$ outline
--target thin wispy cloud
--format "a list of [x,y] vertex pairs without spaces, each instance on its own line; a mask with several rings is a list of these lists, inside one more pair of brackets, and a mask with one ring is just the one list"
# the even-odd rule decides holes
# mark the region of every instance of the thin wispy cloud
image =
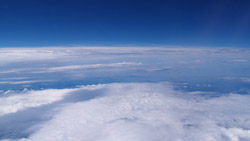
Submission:
[[117,63],[103,64],[97,64],[81,65],[71,65],[67,66],[57,67],[48,68],[48,71],[51,72],[61,71],[70,70],[85,69],[95,69],[99,68],[114,67],[135,66],[141,65],[141,63],[129,62],[119,62],[121,63]]
[[29,84],[33,83],[46,82],[51,82],[55,80],[27,80],[25,81],[0,81],[0,84]]

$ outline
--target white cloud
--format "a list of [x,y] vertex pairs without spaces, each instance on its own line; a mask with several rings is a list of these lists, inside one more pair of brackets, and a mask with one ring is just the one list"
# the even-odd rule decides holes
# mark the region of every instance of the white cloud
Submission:
[[[171,48],[149,47],[53,47],[45,47],[41,48],[1,48],[0,53],[0,65],[3,65],[11,63],[30,61],[28,62],[45,61],[51,61],[51,60],[60,62],[75,61],[84,61],[88,60],[88,62],[95,61],[98,59],[103,61],[106,60],[111,60],[116,58],[120,58],[125,56],[129,58],[138,57],[146,57],[144,56],[150,57],[169,58],[173,57],[181,59],[183,57],[185,58],[184,61],[189,61],[185,59],[190,58],[190,61],[197,60],[194,62],[202,62],[201,58],[205,56],[218,57],[228,57],[234,62],[244,62],[248,61],[248,57],[250,50],[244,49],[246,50],[237,49],[233,48],[229,49],[211,48],[177,48],[173,47]],[[192,56],[200,57],[198,58],[192,58]],[[241,59],[234,59],[239,58]]]
[[248,83],[250,83],[250,78],[241,78],[242,81]]
[[49,90],[34,91],[30,91],[17,94],[8,96],[0,97],[0,116],[11,113],[14,113],[20,110],[33,107],[38,107],[45,104],[49,104],[62,99],[64,95],[73,90],[69,89],[61,89],[63,90],[47,89]]
[[[45,73],[62,72],[66,72],[74,70],[91,69],[101,69],[108,68],[125,67],[138,66],[142,65],[142,63],[132,62],[119,62],[117,63],[112,63],[94,64],[76,65],[70,65],[58,67],[52,67],[34,68],[30,68],[14,69],[2,71],[1,70],[0,74],[17,73],[27,73],[25,72],[34,73]],[[6,83],[7,82],[2,82],[2,83]],[[22,78],[21,76],[20,78]],[[1,81],[0,83],[1,84]]]
[[230,60],[227,62],[234,63],[244,63],[249,61],[245,59],[233,59],[235,60]]
[[1,71],[0,74],[4,74],[13,73],[17,73],[31,71],[36,70],[33,68],[27,68],[15,69],[11,68],[13,69]]
[[[160,83],[156,84],[152,83],[122,83],[118,84],[92,85],[72,89],[33,91],[28,94],[16,95],[12,95],[8,97],[1,97],[1,105],[2,111],[16,112],[21,109],[49,104],[63,99],[62,104],[55,107],[60,110],[54,114],[51,119],[46,122],[40,122],[33,132],[33,127],[27,127],[30,132],[30,136],[22,140],[49,141],[77,140],[88,141],[92,140],[99,141],[156,141],[174,140],[185,141],[195,141],[240,140],[250,140],[250,119],[249,106],[250,95],[242,95],[232,94],[225,96],[210,98],[204,98],[198,95],[191,95],[187,93],[174,90],[169,83]],[[38,116],[47,116],[42,114]],[[23,123],[28,121],[19,121]]]
[[227,128],[222,128],[222,131],[233,141],[240,141],[242,138],[242,140],[245,139],[250,139],[250,130],[246,130],[239,128],[231,128],[225,129]]
[[13,77],[9,78],[8,77],[4,78],[0,78],[0,80],[19,80],[30,79],[32,77]]
[[141,63],[129,62],[121,62],[117,63],[103,64],[95,64],[79,65],[73,65],[58,67],[53,67],[48,69],[49,72],[58,71],[72,70],[79,69],[84,69],[99,68],[112,67],[116,67],[131,66],[141,65]]
[[0,84],[28,84],[33,83],[46,82],[51,82],[54,80],[28,80],[24,81],[0,81]]
[[241,81],[246,83],[250,83],[250,78],[246,77],[224,77],[224,80],[233,81],[238,80],[236,81]]
[[62,54],[57,54],[59,53],[54,52],[54,49],[51,49],[45,50],[41,48],[1,48],[0,51],[0,65],[4,65],[9,63],[18,62],[29,61],[46,60],[54,59],[62,56]]

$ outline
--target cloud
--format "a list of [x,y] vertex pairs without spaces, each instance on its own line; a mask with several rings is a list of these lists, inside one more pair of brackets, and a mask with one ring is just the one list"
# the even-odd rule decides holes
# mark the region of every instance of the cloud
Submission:
[[224,80],[233,81],[241,81],[246,83],[250,83],[250,78],[246,77],[224,77]]
[[30,77],[13,77],[9,78],[8,77],[4,78],[0,78],[0,80],[19,80],[30,79]]
[[57,58],[61,58],[63,54],[58,53],[52,49],[34,48],[1,48],[0,53],[0,65],[4,65],[15,62],[32,61],[44,60],[48,60]]
[[0,81],[0,84],[14,84],[12,85],[21,84],[29,84],[33,83],[46,82],[51,82],[54,80],[27,80],[25,81]]
[[[235,48],[230,49],[210,48],[178,48],[136,47],[61,47],[53,47],[49,48],[4,48],[0,50],[0,73],[1,77],[5,77],[11,74],[14,77],[20,77],[24,76],[36,79],[44,74],[45,75],[52,75],[46,73],[67,73],[62,76],[73,77],[78,75],[87,76],[95,71],[96,74],[105,75],[106,72],[110,72],[110,74],[116,73],[116,78],[124,72],[133,71],[133,75],[139,76],[153,74],[162,73],[158,71],[175,70],[165,74],[169,78],[178,76],[173,72],[178,72],[181,76],[186,76],[196,72],[197,75],[201,73],[197,71],[203,71],[205,73],[212,75],[210,72],[217,72],[224,70],[233,71],[231,68],[239,67],[237,65],[247,65],[249,58],[249,50],[243,50]],[[226,60],[232,60],[239,62],[247,61],[247,62],[238,64],[239,63],[233,63],[229,66]],[[240,70],[245,66],[240,66]],[[74,73],[79,70],[78,74]],[[80,78],[86,78],[85,76]],[[212,70],[208,72],[207,70]],[[38,74],[40,75],[33,75]]]
[[47,89],[49,90],[34,91],[30,91],[17,94],[8,96],[0,97],[0,116],[11,113],[14,113],[20,110],[33,107],[38,107],[45,104],[49,104],[62,99],[64,95],[68,93],[68,92],[73,90],[69,89],[65,89],[59,90]]
[[244,63],[249,61],[245,59],[233,59],[235,60],[230,60],[226,62],[233,63]]
[[13,73],[17,73],[24,72],[33,71],[36,69],[32,68],[27,68],[15,69],[11,68],[10,70],[4,70],[0,72],[0,74],[4,74]]
[[[205,61],[200,59],[205,56],[221,57],[221,55],[228,58],[234,62],[244,62],[248,61],[248,55],[250,51],[249,49],[245,49],[245,50],[233,48],[229,49],[211,48],[171,48],[149,47],[46,47],[42,48],[1,48],[0,53],[0,65],[4,65],[12,63],[25,62],[50,61],[56,61],[61,62],[87,60],[90,62],[98,59],[103,61],[115,59],[123,57],[131,58],[138,57],[142,57],[146,56],[149,57],[170,58],[174,56],[181,59],[184,55],[184,61],[188,61],[186,57],[190,58],[190,61],[198,62]],[[192,58],[192,56],[197,56],[200,58]],[[242,56],[247,56],[243,58]],[[239,58],[241,59],[234,59]]]
[[[112,63],[94,64],[76,65],[70,65],[58,67],[52,67],[34,68],[30,68],[14,69],[2,71],[1,70],[0,74],[17,73],[27,73],[25,72],[34,73],[45,73],[62,72],[67,72],[75,70],[90,69],[97,69],[114,68],[125,67],[138,66],[142,65],[142,63],[132,62],[119,62],[117,63]],[[4,83],[6,82],[1,82]],[[21,76],[20,78],[22,78]],[[10,79],[12,79],[11,77]]]
[[141,63],[129,62],[119,62],[121,63],[117,63],[103,64],[96,64],[80,65],[73,65],[58,67],[53,67],[48,69],[49,72],[60,71],[72,70],[83,69],[95,69],[109,67],[117,67],[130,66],[134,66],[141,65]]
[[[148,141],[183,140],[198,141],[202,140],[206,141],[227,140],[250,140],[250,120],[249,105],[250,95],[243,95],[231,94],[219,97],[205,98],[199,95],[195,95],[184,92],[174,90],[170,83],[114,83],[112,84],[90,85],[72,89],[67,89],[32,91],[19,95],[12,95],[4,97],[0,97],[2,113],[9,111],[0,117],[0,121],[4,126],[0,126],[1,139],[14,139],[3,134],[8,132],[8,135],[20,133],[13,138],[15,139],[43,141],[66,140],[77,140],[88,141],[92,140],[99,141]],[[11,128],[4,123],[15,123],[15,128]],[[48,111],[50,111],[50,117],[45,120],[41,120],[40,118],[48,116]],[[5,115],[11,111],[14,114]],[[30,107],[37,107],[29,111]],[[29,123],[33,120],[35,123]]]
[[248,83],[250,83],[250,78],[241,78],[242,81]]

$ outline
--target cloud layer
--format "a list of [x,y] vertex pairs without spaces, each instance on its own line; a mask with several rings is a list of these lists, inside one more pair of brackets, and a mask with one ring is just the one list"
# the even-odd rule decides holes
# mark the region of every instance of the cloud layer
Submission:
[[180,141],[209,141],[226,140],[240,141],[250,140],[250,123],[249,102],[250,98],[249,91],[250,49],[190,48],[157,48],[93,47],[89,48],[85,47],[74,48],[66,47],[56,48],[0,48],[0,139],[12,140],[51,141],[72,140],[93,141],[163,141],[167,140]]
[[[200,96],[198,91],[195,95],[184,92],[174,90],[170,83],[112,83],[114,84],[93,85],[83,86],[78,88],[70,89],[31,91],[24,92],[23,94],[12,94],[0,98],[1,108],[0,124],[1,138],[21,140],[50,141],[65,141],[69,140],[96,141],[156,141],[174,140],[183,141],[196,141],[205,140],[203,141],[231,140],[235,141],[242,140],[250,140],[250,120],[249,105],[250,95],[243,95],[231,94],[219,97],[207,98]],[[10,122],[15,123],[15,128],[5,125]],[[37,116],[31,114],[37,112]],[[30,123],[32,120],[37,122]],[[49,116],[49,118],[43,118]]]
[[[188,81],[194,79],[201,81],[206,80],[206,82],[226,77],[245,78],[249,77],[250,49],[239,49],[233,48],[229,49],[211,48],[165,48],[149,47],[145,48],[141,47],[71,47],[51,47],[49,48],[0,48],[0,89],[5,91],[11,88],[15,88],[19,89],[26,88],[28,84],[31,87],[35,85],[43,87],[56,88],[58,82],[63,85],[68,85],[63,82],[65,82],[78,85],[117,82],[148,82],[171,81]],[[14,78],[24,78],[22,79],[18,79],[14,80]],[[95,82],[88,82],[93,80]]]

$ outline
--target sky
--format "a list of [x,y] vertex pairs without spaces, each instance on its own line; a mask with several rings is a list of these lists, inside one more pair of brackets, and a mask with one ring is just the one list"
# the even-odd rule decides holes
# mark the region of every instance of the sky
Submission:
[[250,1],[246,0],[157,0],[34,0],[0,0],[0,47],[59,46],[193,46],[226,47],[250,47]]

